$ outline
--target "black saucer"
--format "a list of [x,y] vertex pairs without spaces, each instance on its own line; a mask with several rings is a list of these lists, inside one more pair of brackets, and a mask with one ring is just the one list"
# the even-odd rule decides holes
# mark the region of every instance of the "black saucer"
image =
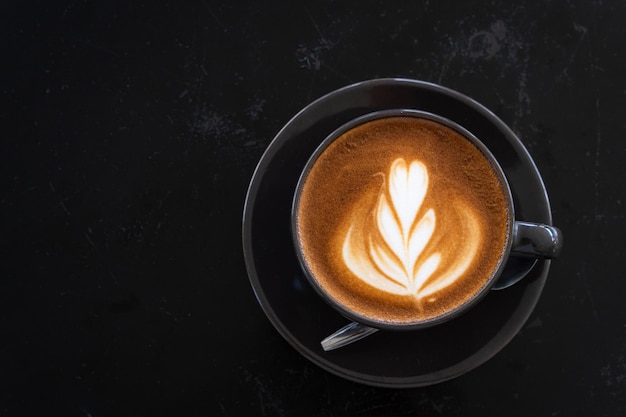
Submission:
[[[300,112],[279,132],[262,157],[252,179],[245,204],[243,223],[243,243],[246,265],[251,283],[261,306],[272,323],[284,338],[303,355],[319,366],[342,377],[369,385],[391,387],[413,387],[429,385],[456,377],[482,364],[496,354],[517,334],[532,312],[545,284],[550,262],[518,258],[511,260],[500,287],[505,289],[493,291],[467,313],[447,323],[423,330],[407,332],[381,331],[363,340],[331,352],[323,352],[320,340],[349,322],[324,302],[310,286],[299,266],[290,235],[290,210],[298,177],[309,157],[324,138],[334,130],[353,118],[378,110],[403,108],[429,111],[456,121],[481,139],[499,161],[510,183],[516,211],[515,219],[551,224],[550,206],[540,174],[525,148],[512,131],[492,113],[474,101],[458,93],[433,84],[403,79],[381,79],[355,84],[333,92],[315,101]],[[527,276],[515,285],[508,286],[523,275]]]

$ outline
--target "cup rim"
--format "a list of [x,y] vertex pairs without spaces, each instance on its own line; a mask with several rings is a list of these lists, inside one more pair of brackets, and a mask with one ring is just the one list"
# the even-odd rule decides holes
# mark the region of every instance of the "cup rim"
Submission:
[[[488,293],[498,280],[510,255],[512,246],[515,220],[515,212],[511,190],[506,175],[495,157],[483,142],[471,132],[456,122],[434,113],[421,110],[400,108],[375,111],[357,117],[345,123],[336,129],[324,139],[310,156],[300,174],[294,193],[290,215],[292,240],[299,264],[308,281],[320,297],[343,316],[371,327],[388,330],[415,330],[441,324],[461,315],[475,305]],[[305,180],[316,161],[327,147],[344,133],[358,126],[371,121],[383,119],[393,117],[414,117],[434,121],[454,130],[475,146],[491,166],[498,179],[503,191],[507,208],[507,228],[506,239],[497,265],[484,285],[468,300],[456,307],[438,316],[424,320],[412,322],[394,322],[378,320],[363,315],[349,309],[339,302],[321,286],[308,266],[300,244],[298,225],[298,209]]]

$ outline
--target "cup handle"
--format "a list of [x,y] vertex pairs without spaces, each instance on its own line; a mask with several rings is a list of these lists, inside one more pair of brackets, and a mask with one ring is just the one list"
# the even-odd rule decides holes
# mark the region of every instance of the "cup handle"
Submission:
[[544,224],[520,221],[515,221],[513,235],[513,239],[511,253],[517,256],[552,259],[558,257],[562,248],[563,240],[561,231],[556,227]]

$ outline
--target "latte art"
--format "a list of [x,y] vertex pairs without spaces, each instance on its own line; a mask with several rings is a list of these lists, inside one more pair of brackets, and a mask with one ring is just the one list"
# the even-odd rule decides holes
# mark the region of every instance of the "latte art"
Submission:
[[[432,208],[424,210],[422,206],[428,187],[428,170],[420,161],[413,161],[408,166],[404,159],[400,158],[393,161],[387,178],[379,197],[373,216],[355,219],[350,226],[344,242],[342,252],[344,261],[351,272],[368,284],[385,292],[401,295],[412,295],[418,300],[429,296],[450,285],[464,273],[469,266],[477,251],[482,237],[476,216],[471,209],[461,204],[456,204],[455,208],[464,217],[459,227],[463,228],[462,238],[464,245],[458,253],[443,253],[439,251],[427,256],[423,252],[431,240],[437,224],[436,213]],[[442,257],[447,259],[454,258],[454,262],[442,266]]]
[[503,187],[491,164],[472,142],[456,131],[435,121],[416,117],[401,116],[372,120],[348,130],[333,140],[317,155],[300,186],[295,209],[295,235],[302,262],[315,287],[349,313],[381,323],[419,323],[435,319],[466,304],[485,288],[493,273],[499,266],[508,241],[510,218]]

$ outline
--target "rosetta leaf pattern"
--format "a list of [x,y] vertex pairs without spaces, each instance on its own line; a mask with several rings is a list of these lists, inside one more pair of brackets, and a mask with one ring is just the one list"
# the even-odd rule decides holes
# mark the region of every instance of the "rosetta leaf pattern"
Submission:
[[[384,274],[389,278],[402,283],[407,290],[411,292],[418,290],[417,285],[421,284],[416,280],[417,276],[423,282],[433,273],[432,268],[416,271],[416,263],[433,234],[435,223],[435,214],[433,210],[428,210],[424,216],[418,220],[418,215],[428,188],[428,177],[426,167],[421,163],[415,160],[408,166],[404,159],[396,159],[391,166],[388,181],[388,199],[385,193],[381,193],[378,204],[376,217],[377,225],[385,243],[395,256],[391,259],[397,259],[396,271],[395,275]],[[384,265],[374,256],[374,262],[380,269],[390,271],[387,261]],[[373,243],[372,252],[382,252]]]
[[[429,256],[425,254],[435,232],[437,224],[437,216],[432,208],[424,209],[423,204],[428,189],[429,179],[427,168],[420,161],[412,161],[409,165],[403,158],[397,158],[391,165],[385,183],[374,208],[373,225],[366,225],[362,220],[354,220],[345,238],[343,248],[343,258],[348,268],[360,279],[386,292],[405,295],[412,295],[418,298],[431,294],[455,281],[469,265],[469,260],[478,249],[475,243],[469,245],[465,254],[461,256],[451,270],[439,271],[443,256],[440,252],[431,252]],[[459,212],[470,229],[477,229],[474,218],[464,209]],[[436,273],[438,278],[431,279]]]

